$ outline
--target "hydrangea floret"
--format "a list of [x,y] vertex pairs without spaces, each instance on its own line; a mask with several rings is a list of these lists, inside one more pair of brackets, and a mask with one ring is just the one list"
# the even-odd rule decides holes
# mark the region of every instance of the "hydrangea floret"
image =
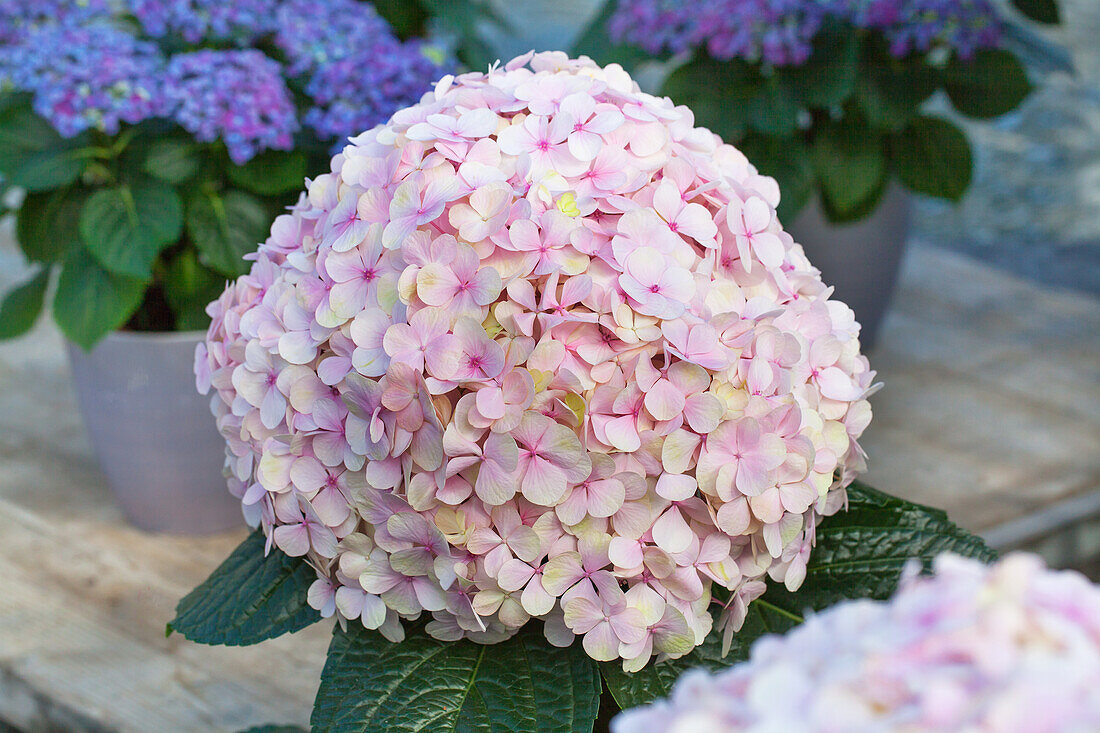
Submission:
[[768,577],[794,590],[801,583],[818,521],[845,504],[845,487],[866,464],[857,440],[871,418],[867,398],[873,380],[850,308],[837,301],[774,214],[780,191],[737,150],[695,124],[690,110],[642,92],[621,67],[542,52],[476,73],[444,77],[420,102],[350,141],[289,212],[276,220],[251,269],[208,308],[213,325],[195,357],[199,388],[213,391],[212,404],[226,447],[231,487],[275,549],[307,560],[318,573],[308,597],[319,613],[402,639],[402,623],[430,613],[427,631],[437,638],[500,642],[537,617],[550,643],[565,646],[579,636],[588,655],[638,669],[654,658],[682,656],[710,633],[716,585],[728,601],[718,623],[731,634]]
[[830,731],[1080,731],[1100,729],[1100,590],[1076,571],[1049,571],[1035,555],[1011,555],[990,568],[977,560],[944,554],[935,560],[935,577],[921,576],[915,566],[903,579],[899,592],[890,601],[850,600],[814,615],[784,637],[766,636],[754,644],[750,660],[714,675],[694,669],[681,676],[668,699],[622,713],[612,722],[613,733],[647,733],[654,731],[798,730],[812,733]]

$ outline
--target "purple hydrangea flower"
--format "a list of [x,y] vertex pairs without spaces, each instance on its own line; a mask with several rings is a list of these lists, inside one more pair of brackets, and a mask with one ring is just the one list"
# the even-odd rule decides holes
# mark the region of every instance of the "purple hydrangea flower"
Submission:
[[40,27],[48,25],[75,25],[103,13],[108,9],[105,0],[0,0],[0,45],[21,44],[30,32]]
[[779,66],[804,64],[812,52],[812,41],[827,19],[832,18],[860,27],[883,32],[894,55],[899,57],[941,46],[952,49],[965,59],[978,49],[994,46],[1000,41],[1000,25],[990,0],[703,0],[689,4],[668,0],[620,0],[607,26],[614,39],[636,45],[654,54],[664,51],[675,53],[702,46],[712,57],[723,60],[737,58]]
[[4,78],[16,88],[33,94],[33,109],[50,122],[61,135],[70,137],[92,127],[114,135],[122,122],[135,123],[167,113],[168,105],[163,89],[164,60],[156,46],[108,25],[96,24],[83,27],[64,25],[44,25],[27,33],[22,43],[0,48],[0,78]]
[[197,43],[209,39],[232,39],[242,43],[247,43],[275,30],[277,0],[154,0],[127,0],[128,8],[149,35],[157,38],[176,33],[189,43]]
[[202,142],[223,140],[233,161],[240,165],[265,149],[290,149],[293,144],[292,135],[298,128],[293,100],[284,82],[280,65],[257,50],[206,50],[174,56],[168,64],[166,79],[166,96],[174,104],[176,121]]
[[311,76],[305,89],[316,105],[306,113],[304,121],[320,138],[341,140],[385,122],[394,111],[417,102],[442,73],[441,64],[429,56],[430,50],[417,41],[402,43],[392,38],[363,46],[357,54],[321,64]]
[[668,50],[674,54],[692,47],[699,28],[699,18],[694,12],[686,12],[683,0],[621,0],[609,21],[608,29],[613,39],[631,43],[653,54]]
[[996,46],[1001,38],[1001,28],[995,9],[988,0],[904,0],[897,4],[897,17],[894,22],[881,23],[881,27],[890,43],[891,54],[900,57],[912,52],[924,52],[937,45],[942,45],[953,49],[961,58],[970,58],[978,49]]
[[[275,43],[288,57],[288,72],[295,76],[312,71],[324,64],[357,55],[361,58],[368,58],[370,54],[363,51],[364,47],[374,47],[376,43],[395,41],[391,28],[370,4],[353,0],[328,0],[321,4],[313,0],[284,0],[277,10]],[[385,58],[378,58],[378,62],[385,63]]]

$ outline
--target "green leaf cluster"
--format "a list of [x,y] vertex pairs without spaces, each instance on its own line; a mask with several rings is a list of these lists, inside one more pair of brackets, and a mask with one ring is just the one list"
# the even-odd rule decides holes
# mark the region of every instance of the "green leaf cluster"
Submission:
[[[793,593],[772,582],[764,596],[751,604],[743,627],[734,637],[729,655],[723,656],[718,632],[683,658],[650,664],[635,674],[624,673],[619,663],[594,663],[577,643],[564,650],[547,644],[538,623],[531,622],[505,643],[490,645],[436,640],[426,633],[423,621],[407,624],[405,640],[395,644],[355,624],[335,628],[311,718],[313,731],[492,731],[580,733],[591,731],[599,709],[601,690],[608,689],[619,708],[633,707],[667,695],[678,677],[692,666],[717,670],[747,658],[753,642],[764,634],[785,632],[802,621],[804,614],[850,598],[885,599],[893,592],[904,567],[915,558],[927,567],[935,556],[946,551],[991,562],[995,555],[980,539],[954,526],[942,511],[900,500],[857,483],[849,488],[849,509],[822,521],[802,588]],[[265,556],[263,535],[252,534],[212,576],[181,601],[169,629],[200,643],[244,645],[301,629],[320,618],[304,601],[315,573],[304,561],[275,552]]]
[[[916,193],[957,201],[970,185],[973,161],[966,137],[953,122],[921,113],[923,103],[940,90],[959,113],[979,120],[1000,116],[1018,107],[1032,88],[1022,64],[1013,53],[1002,49],[982,49],[970,58],[916,52],[900,60],[889,53],[883,37],[834,22],[814,38],[814,51],[805,65],[778,68],[737,59],[718,61],[700,50],[667,77],[661,92],[694,110],[696,121],[742,149],[760,171],[777,179],[782,193],[779,215],[791,218],[816,194],[830,221],[855,221],[872,213],[892,179]],[[1017,0],[1020,10],[1042,22],[1057,22],[1057,8],[1052,0]]]
[[110,331],[126,326],[164,330],[203,329],[210,323],[204,306],[219,295],[227,281],[247,272],[248,262],[242,258],[263,241],[278,210],[292,202],[310,168],[318,166],[323,153],[267,151],[240,167],[231,162],[221,143],[201,143],[167,123],[152,121],[123,129],[115,137],[93,132],[65,140],[32,110],[25,94],[0,97],[0,179],[28,191],[16,214],[16,237],[27,259],[38,266],[31,278],[15,287],[0,300],[0,339],[22,335],[34,325],[54,282],[52,308],[55,319],[68,338],[88,350]]

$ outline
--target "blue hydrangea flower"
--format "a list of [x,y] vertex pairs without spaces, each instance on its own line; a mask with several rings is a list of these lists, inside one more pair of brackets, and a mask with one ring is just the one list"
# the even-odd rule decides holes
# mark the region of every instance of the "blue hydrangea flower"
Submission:
[[108,11],[106,0],[0,0],[0,45],[21,44],[29,33],[41,27],[49,25],[75,25],[94,17],[101,16]]
[[607,27],[614,39],[636,45],[652,53],[684,51],[691,48],[705,48],[711,56],[724,60],[737,58],[779,66],[803,64],[811,55],[813,39],[828,18],[843,20],[854,27],[880,31],[890,44],[891,53],[899,57],[915,52],[925,52],[937,46],[951,49],[966,59],[978,49],[995,46],[1000,40],[1000,26],[991,0],[702,0],[689,4],[672,0],[619,0]]
[[149,35],[158,38],[170,35],[178,35],[190,43],[198,43],[204,40],[228,39],[247,44],[275,29],[277,0],[127,0],[127,6]]
[[164,61],[156,45],[136,39],[129,34],[105,24],[95,24],[84,27],[65,25],[43,25],[28,32],[20,44],[0,48],[0,71],[14,87],[33,94],[33,109],[50,122],[61,135],[70,137],[92,127],[114,135],[122,122],[135,123],[151,117],[163,116],[169,107],[163,88]]
[[275,43],[288,56],[288,72],[294,76],[314,71],[322,65],[352,56],[367,57],[364,48],[373,48],[380,42],[392,42],[396,40],[389,25],[381,18],[370,4],[353,0],[329,0],[319,3],[314,0],[283,0],[277,12]]
[[442,60],[434,56],[431,49],[416,41],[402,43],[391,37],[362,45],[356,54],[320,64],[310,77],[306,91],[316,105],[306,113],[304,121],[320,138],[342,140],[386,121],[394,111],[417,102],[442,74]]
[[293,101],[284,81],[281,65],[256,49],[239,50],[206,50],[173,56],[167,67],[165,93],[174,109],[174,119],[203,143],[223,139],[233,161],[240,165],[265,149],[291,149],[298,126]]

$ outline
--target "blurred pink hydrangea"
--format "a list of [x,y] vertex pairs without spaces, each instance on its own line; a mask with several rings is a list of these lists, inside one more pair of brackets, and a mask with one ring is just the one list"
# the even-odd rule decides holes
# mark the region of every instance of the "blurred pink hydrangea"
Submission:
[[732,592],[722,623],[739,629],[747,603],[764,591],[764,575],[798,587],[819,519],[844,505],[844,488],[865,465],[857,440],[871,418],[866,398],[874,377],[859,350],[858,327],[775,217],[779,187],[712,132],[694,127],[691,110],[641,92],[622,68],[546,52],[517,58],[503,67],[443,79],[418,103],[351,141],[289,213],[277,219],[253,266],[208,309],[214,320],[197,360],[198,381],[215,389],[212,405],[228,445],[228,472],[248,516],[282,552],[307,558],[319,575],[310,600],[321,612],[402,638],[401,622],[431,612],[428,631],[439,638],[500,642],[532,618],[543,619],[550,642],[567,646],[578,634],[590,656],[639,668],[653,657],[683,656],[712,631],[713,583]]
[[739,730],[856,733],[879,731],[987,731],[991,733],[1027,733],[1100,730],[1100,590],[1076,571],[1049,571],[1035,555],[1012,555],[989,567],[974,559],[945,554],[936,559],[934,577],[919,575],[915,566],[903,578],[900,589],[890,602],[847,601],[815,615],[783,637],[765,636],[754,645],[750,659],[716,675],[694,669],[681,676],[668,699],[622,713],[612,722],[613,733],[702,733]]

